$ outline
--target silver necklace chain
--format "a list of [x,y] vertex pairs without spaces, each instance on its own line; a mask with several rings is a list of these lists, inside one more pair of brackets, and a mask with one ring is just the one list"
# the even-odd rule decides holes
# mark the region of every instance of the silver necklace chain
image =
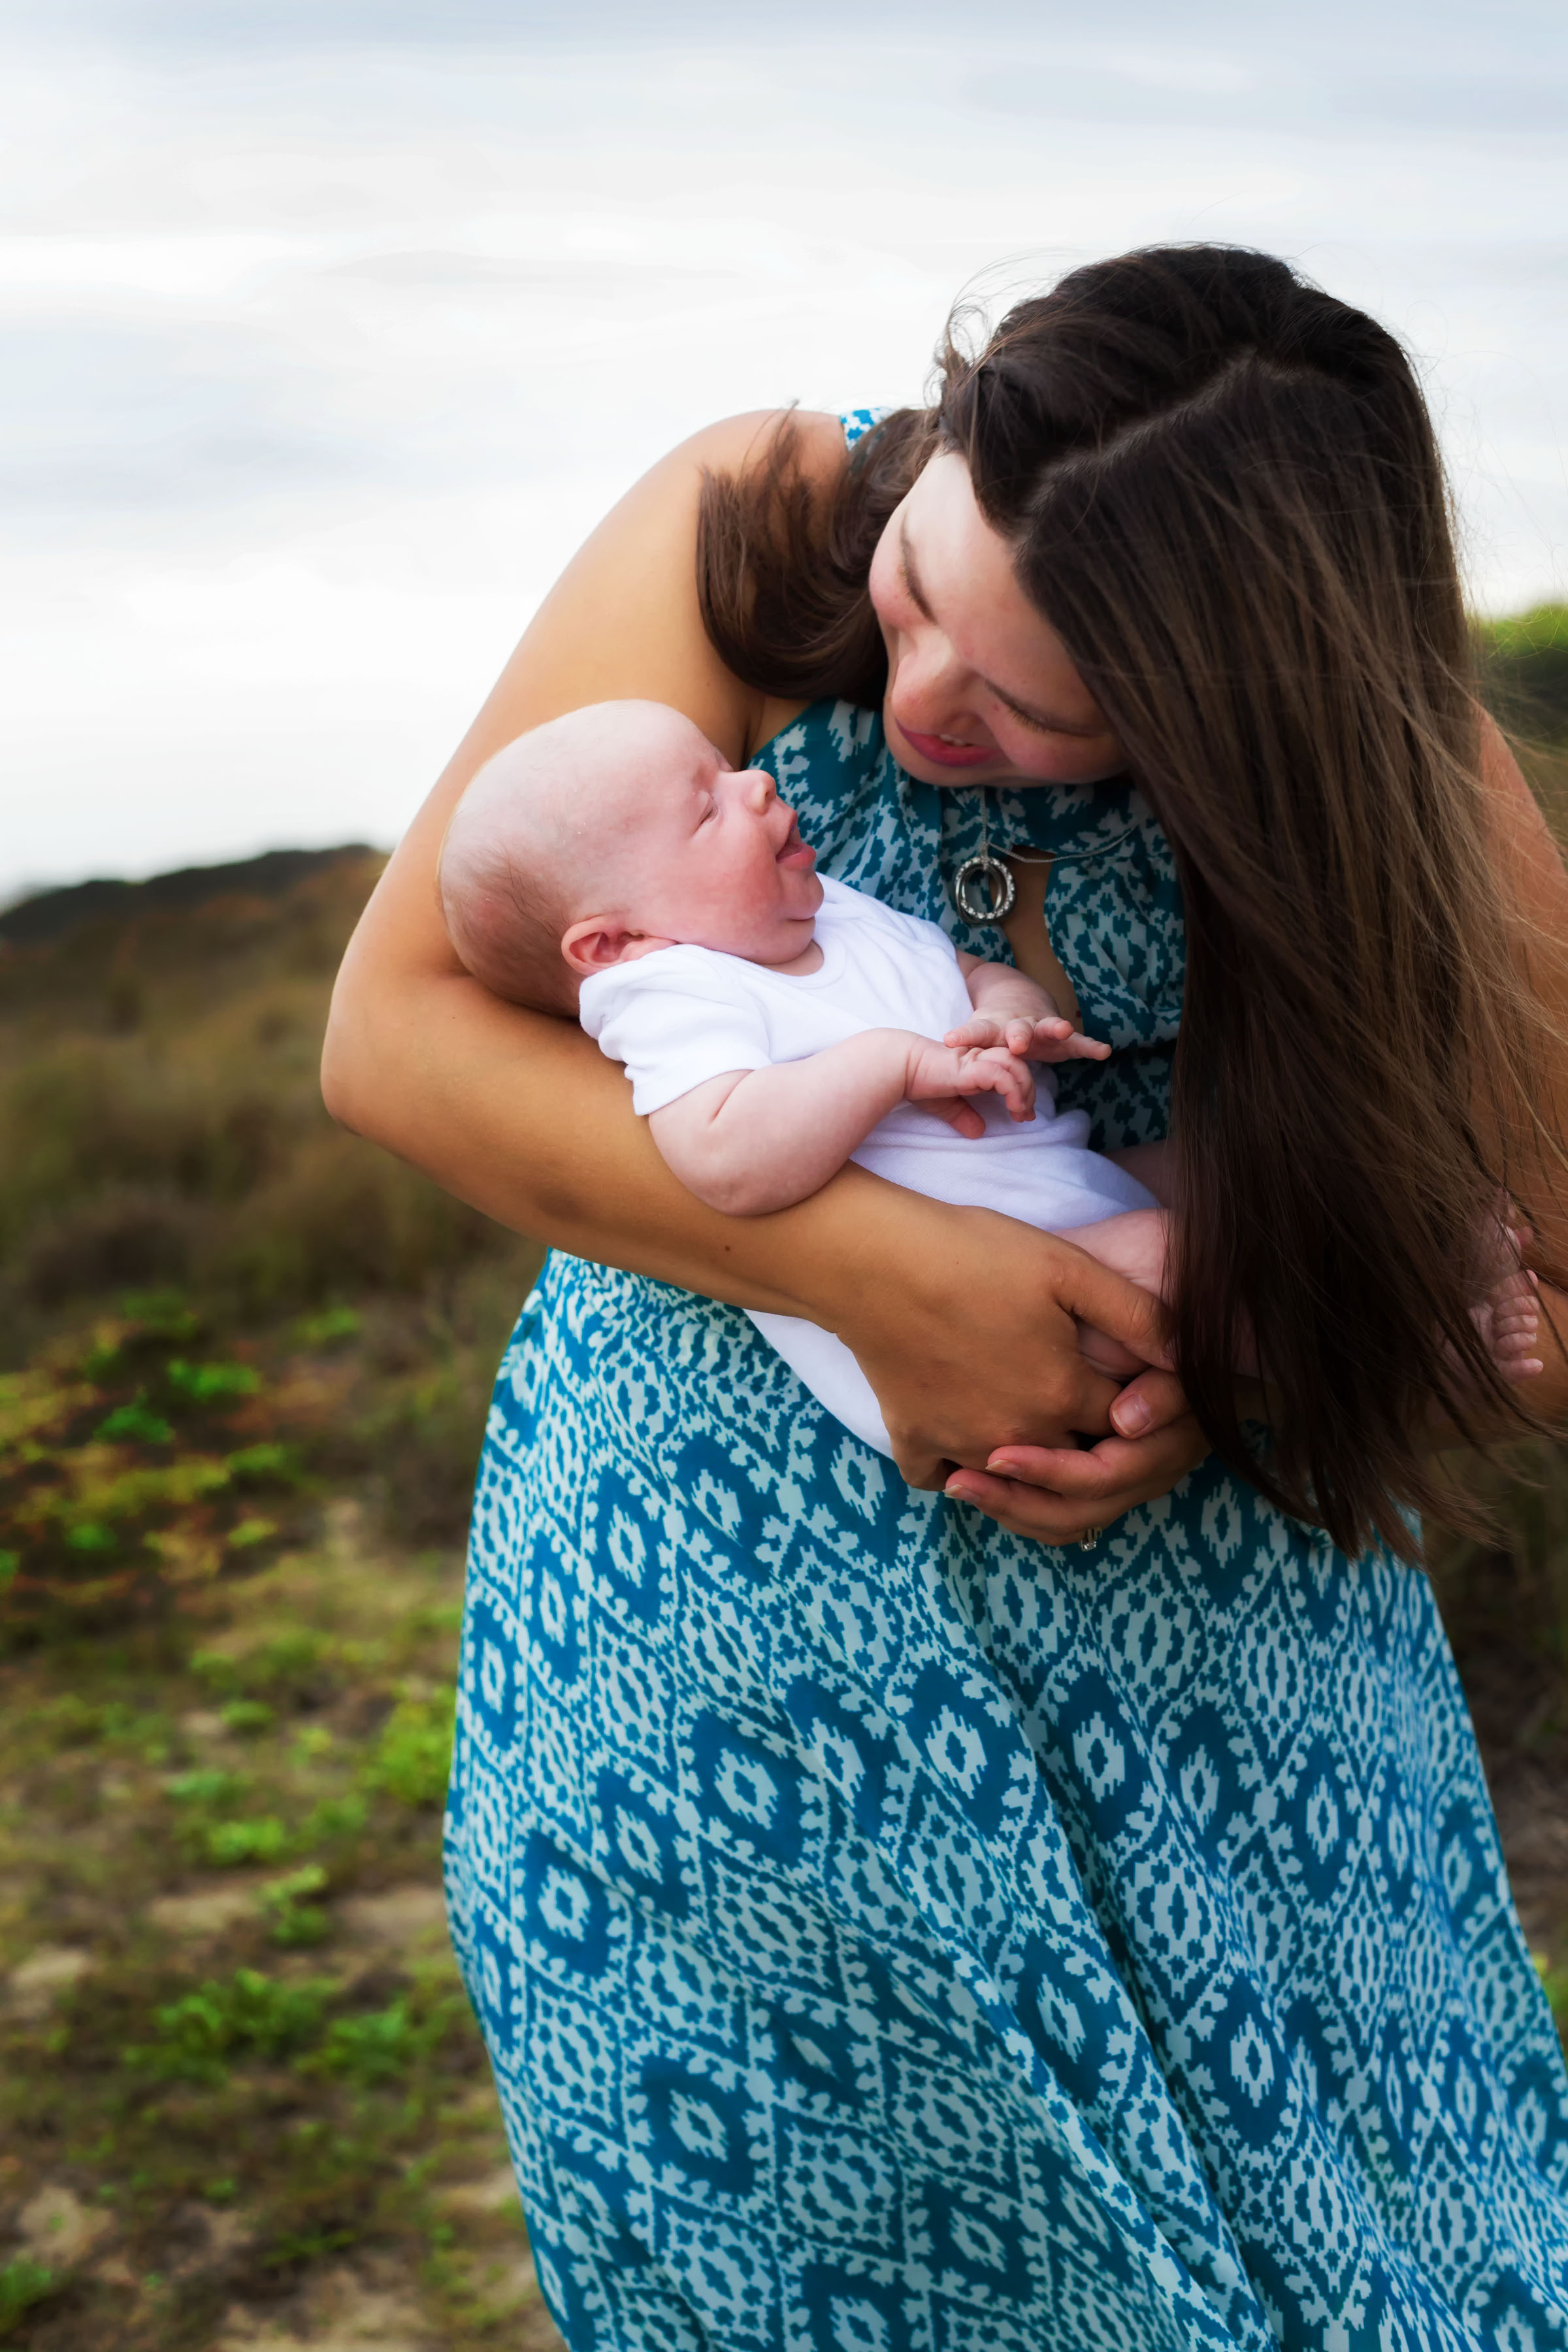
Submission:
[[[982,928],[1001,925],[1016,903],[1016,884],[1007,863],[989,847],[989,787],[980,787],[982,835],[980,851],[961,863],[951,884],[953,905],[965,920]],[[1106,854],[1140,829],[1136,820],[1108,840],[1080,850],[1063,853],[1007,850],[1004,856],[1021,865],[1056,866],[1086,861]]]

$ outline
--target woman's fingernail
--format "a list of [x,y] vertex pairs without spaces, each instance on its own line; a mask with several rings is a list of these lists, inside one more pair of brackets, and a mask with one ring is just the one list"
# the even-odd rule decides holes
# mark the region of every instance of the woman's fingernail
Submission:
[[1111,1408],[1110,1418],[1120,1433],[1130,1438],[1139,1435],[1149,1426],[1151,1416],[1149,1406],[1142,1397],[1131,1395],[1119,1399]]

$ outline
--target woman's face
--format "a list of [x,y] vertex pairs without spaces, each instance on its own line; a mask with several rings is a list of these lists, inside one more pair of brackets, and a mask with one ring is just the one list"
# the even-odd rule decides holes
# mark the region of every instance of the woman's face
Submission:
[[966,464],[956,453],[931,458],[888,523],[873,559],[868,586],[887,645],[889,673],[884,716],[890,747],[902,765],[921,781],[944,784],[1009,782],[1088,783],[1116,773],[1124,763],[1121,748],[1052,628],[1027,599],[1015,574],[1010,550],[978,509]]

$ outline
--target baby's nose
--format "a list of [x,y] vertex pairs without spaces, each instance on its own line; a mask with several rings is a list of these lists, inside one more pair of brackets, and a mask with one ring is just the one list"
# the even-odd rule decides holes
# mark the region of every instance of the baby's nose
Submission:
[[776,785],[772,776],[762,771],[750,771],[748,777],[748,801],[758,813],[764,813],[776,796]]

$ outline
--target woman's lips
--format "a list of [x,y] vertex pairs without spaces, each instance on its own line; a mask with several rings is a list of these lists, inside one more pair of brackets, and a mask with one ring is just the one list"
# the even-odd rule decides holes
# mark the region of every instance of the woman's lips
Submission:
[[953,743],[941,737],[919,733],[900,724],[900,730],[905,740],[920,758],[934,764],[959,769],[969,769],[994,762],[1000,756],[995,748],[988,745],[973,746]]

